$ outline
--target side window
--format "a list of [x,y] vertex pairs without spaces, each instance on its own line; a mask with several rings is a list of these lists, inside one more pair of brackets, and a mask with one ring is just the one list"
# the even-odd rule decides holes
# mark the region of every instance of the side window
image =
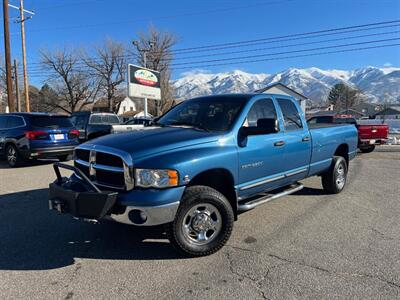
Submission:
[[0,130],[2,129],[6,129],[6,116],[0,116]]
[[310,119],[306,122],[309,124],[316,124],[317,122],[317,118],[314,117]]
[[24,126],[24,122],[22,118],[20,117],[14,116],[16,117],[10,117],[9,124],[8,128],[9,127],[19,127]]
[[302,122],[300,116],[300,115],[295,105],[291,100],[285,99],[277,99],[279,105],[281,109],[283,115],[285,130],[289,131],[296,130],[303,128]]
[[263,99],[256,102],[255,102],[249,112],[245,121],[243,125],[245,127],[256,127],[259,119],[275,119],[276,121],[276,111],[273,103],[271,99]]

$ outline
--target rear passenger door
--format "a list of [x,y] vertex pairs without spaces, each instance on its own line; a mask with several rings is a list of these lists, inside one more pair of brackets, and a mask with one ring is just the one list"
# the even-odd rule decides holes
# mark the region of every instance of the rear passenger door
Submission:
[[300,115],[299,106],[295,104],[293,100],[285,98],[276,98],[277,102],[281,112],[283,123],[283,128],[285,135],[285,142],[284,146],[285,152],[285,160],[283,163],[285,166],[287,182],[294,182],[303,178],[307,175],[308,170],[311,157],[311,137],[303,118]]

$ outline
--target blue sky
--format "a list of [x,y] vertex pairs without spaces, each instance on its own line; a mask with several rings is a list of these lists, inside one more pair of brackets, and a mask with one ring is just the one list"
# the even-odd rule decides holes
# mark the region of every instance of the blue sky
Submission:
[[[152,24],[160,29],[172,32],[179,38],[176,48],[183,48],[256,39],[356,25],[400,19],[400,0],[241,0],[227,0],[175,1],[155,0],[151,1],[115,0],[25,0],[25,8],[35,10],[36,14],[33,19],[26,22],[28,58],[28,67],[35,69],[39,60],[38,50],[42,48],[53,48],[66,46],[77,47],[87,47],[100,42],[108,36],[127,44],[135,37],[137,32],[144,31]],[[400,46],[396,47],[335,54],[227,66],[209,67],[204,68],[212,73],[237,69],[255,73],[272,73],[292,67],[304,68],[314,66],[325,69],[353,69],[371,65],[376,66],[391,65],[400,67]],[[21,59],[19,26],[11,22],[12,56]],[[400,37],[399,32],[387,35],[340,42],[345,43]],[[173,77],[176,78],[188,70],[174,70]],[[41,79],[32,74],[31,82],[38,85]],[[18,12],[10,8],[10,18],[16,17]],[[380,31],[391,31],[400,30],[400,26]],[[18,4],[19,0],[9,0],[11,4]],[[259,53],[267,53],[272,51],[262,51]]]

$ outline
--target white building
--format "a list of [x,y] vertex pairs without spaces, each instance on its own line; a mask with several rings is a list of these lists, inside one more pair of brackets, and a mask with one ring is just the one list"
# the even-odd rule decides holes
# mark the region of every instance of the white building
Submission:
[[116,113],[119,115],[121,115],[127,112],[132,111],[136,111],[136,106],[135,102],[128,97],[125,98],[125,99],[121,101],[118,112]]
[[265,88],[261,89],[256,92],[263,93],[279,94],[284,95],[291,96],[296,99],[299,103],[304,113],[306,110],[306,102],[308,99],[307,97],[299,93],[294,90],[283,84],[278,82],[270,85]]

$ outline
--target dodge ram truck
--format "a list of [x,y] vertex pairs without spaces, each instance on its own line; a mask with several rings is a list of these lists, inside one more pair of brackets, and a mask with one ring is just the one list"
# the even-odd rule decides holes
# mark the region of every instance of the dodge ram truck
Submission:
[[[275,199],[301,190],[303,186],[299,181],[311,176],[321,176],[323,189],[328,193],[340,193],[346,185],[349,163],[357,153],[357,129],[351,124],[307,124],[305,117],[296,100],[288,96],[269,94],[236,94],[204,97],[184,101],[173,108],[147,127],[131,132],[105,136],[81,145],[75,150],[74,166],[58,163],[53,164],[57,179],[49,186],[49,208],[78,218],[97,219],[106,219],[137,226],[152,226],[164,224],[167,235],[172,245],[185,254],[192,256],[208,255],[217,251],[228,241],[238,214]],[[62,177],[60,167],[74,171],[70,177]]]

